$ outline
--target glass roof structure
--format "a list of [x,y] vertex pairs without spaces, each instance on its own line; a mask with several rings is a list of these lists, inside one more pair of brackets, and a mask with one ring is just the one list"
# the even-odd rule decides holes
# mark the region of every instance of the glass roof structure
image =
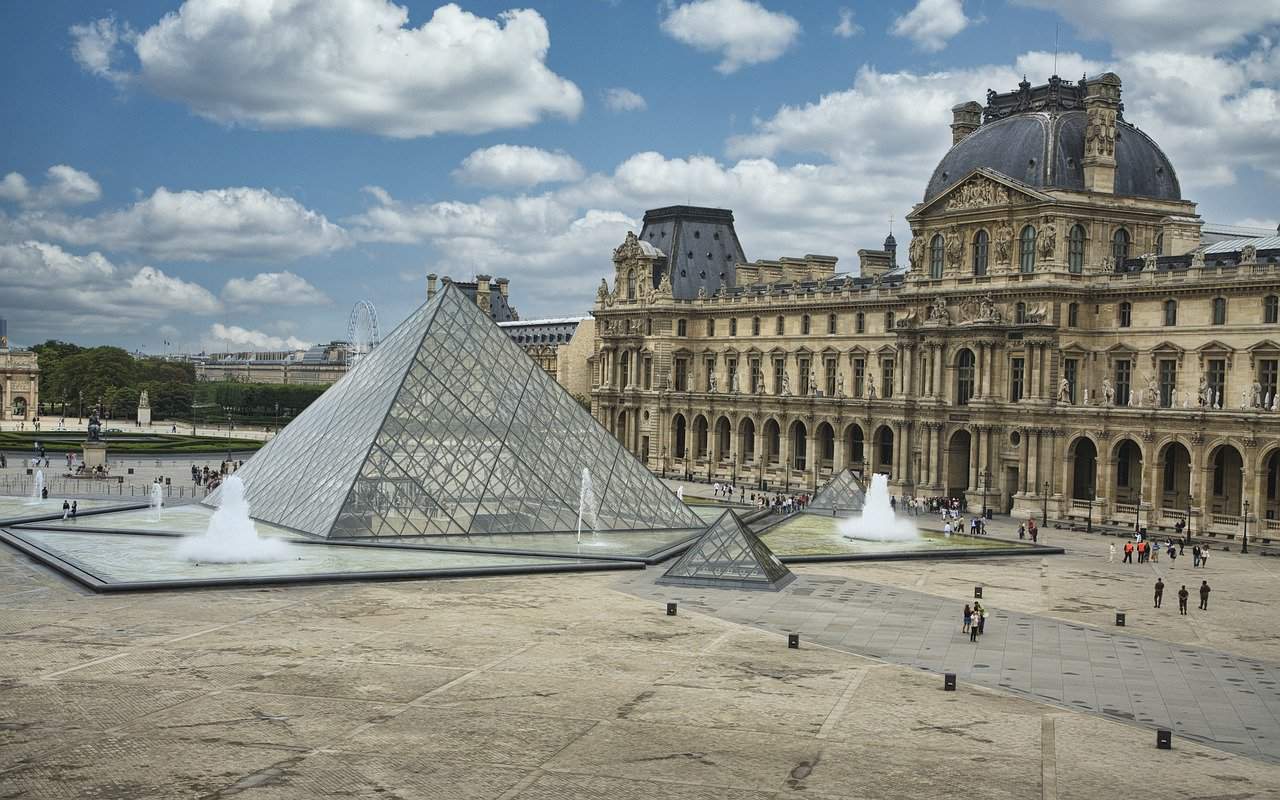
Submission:
[[779,591],[794,579],[794,575],[774,554],[737,516],[732,510],[727,510],[658,580],[658,584],[668,584]]
[[851,513],[862,509],[865,497],[865,491],[861,483],[851,470],[845,469],[836,475],[821,488],[805,508],[807,512],[835,515],[842,513]]
[[[450,284],[413,313],[353,369],[240,468],[254,519],[326,538],[503,534],[576,531],[584,469],[590,474],[596,503],[585,517],[596,521],[582,530],[609,531],[701,528],[705,524],[655,477],[471,301]],[[217,505],[217,491],[204,502]]]

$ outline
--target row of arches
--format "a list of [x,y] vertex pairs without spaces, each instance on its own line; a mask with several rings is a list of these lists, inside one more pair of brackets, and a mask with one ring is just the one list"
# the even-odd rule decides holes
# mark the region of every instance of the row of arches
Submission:
[[[1037,258],[1036,247],[1038,232],[1034,225],[1028,223],[1019,232],[1017,243],[1017,257],[1020,272],[1026,273],[1035,272]],[[990,234],[986,229],[980,229],[974,233],[969,245],[969,257],[971,273],[976,276],[986,276],[989,270]],[[1069,231],[1067,243],[1067,262],[1069,271],[1075,273],[1083,272],[1087,234],[1083,225],[1075,224]],[[930,278],[941,279],[944,271],[945,241],[943,234],[934,234],[929,245]],[[1111,259],[1119,267],[1131,254],[1132,239],[1126,228],[1119,228],[1113,234],[1111,244]],[[1157,236],[1157,250],[1162,251],[1162,236]]]
[[[848,423],[839,434],[831,423],[821,422],[811,429],[804,421],[794,420],[784,429],[779,420],[769,417],[759,424],[749,416],[740,420],[735,433],[729,417],[721,415],[712,423],[706,415],[694,415],[691,422],[682,412],[672,417],[670,433],[671,453],[675,459],[691,459],[716,462],[729,462],[736,456],[739,463],[781,467],[784,461],[794,470],[807,470],[817,466],[828,469],[846,468],[867,468],[879,472],[891,472],[894,453],[894,433],[890,426],[882,425],[875,429],[872,440],[875,446],[868,452],[867,439],[862,426],[856,423]],[[841,453],[837,454],[837,441],[841,444]]]

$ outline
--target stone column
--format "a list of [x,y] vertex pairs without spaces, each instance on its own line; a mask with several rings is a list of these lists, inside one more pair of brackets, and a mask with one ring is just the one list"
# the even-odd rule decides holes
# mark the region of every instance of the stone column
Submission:
[[982,377],[982,394],[985,399],[991,399],[992,392],[993,374],[995,371],[995,349],[992,342],[983,343],[982,348],[985,354],[983,374]]
[[912,380],[914,347],[910,345],[906,345],[902,349],[903,354],[901,363],[902,381],[902,393],[904,398],[912,393]]
[[1031,435],[1029,431],[1023,429],[1020,445],[1020,465],[1018,493],[1026,496],[1028,482],[1030,443]]
[[1027,343],[1024,352],[1024,390],[1026,399],[1033,401],[1037,399],[1037,377],[1035,347],[1032,343]]
[[935,347],[934,370],[934,377],[933,384],[934,396],[940,399],[944,397],[945,393],[943,381],[943,346],[940,344]]
[[967,491],[976,491],[979,487],[979,469],[981,449],[981,431],[976,428],[971,431],[970,441],[969,464],[969,474]]
[[940,476],[940,445],[942,437],[942,428],[940,424],[936,423],[931,423],[930,428],[931,436],[928,456],[930,464],[930,479],[931,485],[938,486],[942,483]]

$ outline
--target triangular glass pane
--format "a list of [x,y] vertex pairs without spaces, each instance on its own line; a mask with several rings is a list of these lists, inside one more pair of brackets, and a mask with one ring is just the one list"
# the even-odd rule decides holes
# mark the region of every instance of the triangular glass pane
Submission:
[[658,580],[659,583],[739,588],[779,590],[794,579],[793,575],[761,540],[730,510],[726,510],[706,531]]

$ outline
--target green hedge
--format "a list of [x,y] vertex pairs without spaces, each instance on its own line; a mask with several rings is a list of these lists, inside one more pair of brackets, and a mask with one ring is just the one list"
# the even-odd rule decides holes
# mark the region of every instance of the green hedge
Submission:
[[[121,438],[115,441],[109,433],[104,437],[109,453],[140,454],[209,454],[224,453],[229,449],[239,452],[254,451],[263,446],[264,442],[242,439],[205,436],[189,436],[165,434],[120,434]],[[35,441],[40,441],[48,453],[80,452],[84,439],[84,434],[0,431],[0,449],[32,454]]]

